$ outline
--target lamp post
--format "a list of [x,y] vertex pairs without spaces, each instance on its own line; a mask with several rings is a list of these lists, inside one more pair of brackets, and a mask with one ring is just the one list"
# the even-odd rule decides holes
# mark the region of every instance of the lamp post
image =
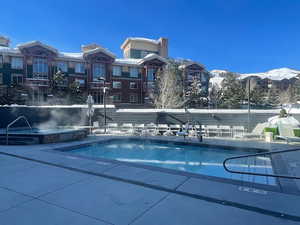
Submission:
[[103,77],[99,77],[98,80],[103,82],[103,97],[104,113],[104,133],[106,134],[107,121],[106,116],[106,97],[105,99],[106,94],[106,90],[110,89],[107,87],[106,86],[106,79]]
[[251,114],[250,109],[251,107],[250,102],[250,82],[251,78],[249,76],[248,83],[248,132],[250,132],[250,112]]

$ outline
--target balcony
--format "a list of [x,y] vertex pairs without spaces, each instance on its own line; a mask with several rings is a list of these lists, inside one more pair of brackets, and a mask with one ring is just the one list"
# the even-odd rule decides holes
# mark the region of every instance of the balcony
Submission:
[[25,78],[25,85],[29,87],[49,87],[50,85],[49,79],[41,78]]

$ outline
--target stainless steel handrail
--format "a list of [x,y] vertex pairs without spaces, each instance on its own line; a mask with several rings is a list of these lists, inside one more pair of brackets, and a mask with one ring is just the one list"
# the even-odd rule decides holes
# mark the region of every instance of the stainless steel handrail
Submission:
[[244,155],[232,157],[226,158],[223,162],[223,166],[226,171],[231,173],[242,174],[259,176],[263,176],[279,178],[296,179],[300,179],[300,177],[296,176],[291,176],[281,175],[271,174],[257,173],[251,172],[237,171],[229,169],[228,168],[226,165],[227,161],[235,159],[239,159],[244,158],[258,156],[262,156],[276,154],[289,152],[300,151],[300,149],[290,149],[288,150],[284,150],[268,152],[258,153],[254,154]]
[[24,119],[30,129],[32,130],[32,128],[30,124],[25,116],[19,116],[19,117],[7,125],[6,130],[6,143],[8,146],[8,139],[9,141],[8,136],[9,135],[8,132],[9,128],[15,123],[21,119]]

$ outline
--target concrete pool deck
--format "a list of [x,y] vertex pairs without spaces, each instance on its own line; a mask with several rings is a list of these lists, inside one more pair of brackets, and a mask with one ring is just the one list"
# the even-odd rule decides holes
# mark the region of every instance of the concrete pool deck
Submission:
[[[62,224],[86,225],[101,224],[165,225],[170,224],[174,225],[219,224],[300,224],[300,195],[283,193],[279,191],[272,191],[248,186],[243,183],[235,184],[177,174],[166,173],[162,171],[133,166],[121,163],[83,158],[72,155],[52,151],[52,149],[94,142],[112,138],[107,136],[91,137],[85,140],[73,142],[42,145],[22,146],[0,146],[0,218],[1,224],[8,225],[20,224],[25,225],[41,224],[45,225]],[[216,139],[206,139],[205,143],[209,144],[232,145],[238,147],[248,145],[253,147],[271,150],[278,150],[284,148],[298,148],[296,146],[273,143],[269,144],[251,141],[245,142]],[[286,159],[288,163],[292,163],[294,172],[299,172],[299,166],[292,160],[299,156],[294,154]],[[175,140],[171,136],[168,140]]]

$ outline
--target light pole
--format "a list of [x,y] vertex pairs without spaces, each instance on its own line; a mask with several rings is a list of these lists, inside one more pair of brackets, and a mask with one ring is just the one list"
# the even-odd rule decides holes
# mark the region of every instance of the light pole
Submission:
[[107,121],[106,118],[106,97],[105,99],[106,94],[106,90],[110,89],[107,87],[106,86],[106,79],[103,77],[99,77],[98,79],[99,81],[103,81],[103,97],[104,113],[104,133],[106,134]]
[[250,107],[251,109],[250,100],[250,82],[251,78],[249,76],[248,83],[248,132],[250,132]]

